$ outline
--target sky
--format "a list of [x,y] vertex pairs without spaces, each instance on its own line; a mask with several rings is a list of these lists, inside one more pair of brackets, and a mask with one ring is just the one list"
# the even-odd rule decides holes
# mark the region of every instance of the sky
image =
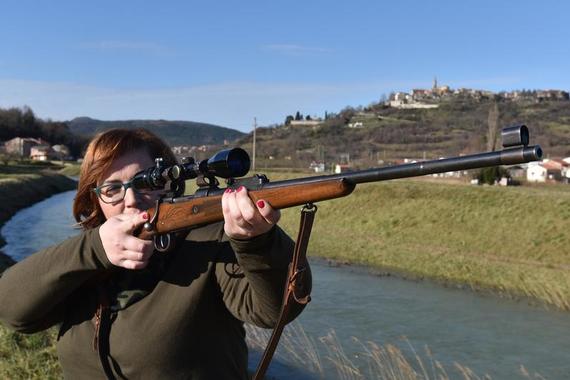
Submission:
[[245,1],[135,1],[3,0],[0,9],[0,108],[29,106],[39,118],[63,121],[82,116],[105,120],[146,119],[187,120],[214,124],[249,132],[256,118],[258,127],[282,123],[287,115],[300,111],[304,115],[323,117],[325,112],[337,112],[347,106],[367,106],[392,92],[431,87],[435,76],[441,85],[500,91],[523,89],[570,89],[570,31],[567,20],[570,16],[570,1],[469,1],[381,1],[261,0]]

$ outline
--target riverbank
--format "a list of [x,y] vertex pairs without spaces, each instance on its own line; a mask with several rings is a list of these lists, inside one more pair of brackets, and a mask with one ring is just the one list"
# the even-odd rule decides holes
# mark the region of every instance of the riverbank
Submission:
[[[77,185],[76,181],[64,175],[58,173],[46,171],[42,172],[12,175],[6,178],[0,179],[0,203],[2,206],[0,209],[0,227],[18,211],[57,193],[75,189]],[[6,243],[0,235],[0,273],[8,266],[14,263],[12,259],[1,252],[2,246]]]
[[[320,203],[309,248],[309,254],[347,265],[362,265],[375,273],[393,275],[418,280],[428,280],[454,287],[492,293],[563,310],[570,310],[570,248],[570,185],[510,187],[473,186],[462,184],[445,184],[422,180],[400,180],[361,185],[348,197]],[[281,224],[291,236],[297,236],[299,209],[284,210]],[[272,179],[281,179],[272,175]]]
[[[0,325],[0,377],[12,379],[31,379],[60,378],[62,374],[57,358],[55,347],[57,332],[53,329],[34,334],[29,336],[13,332]],[[42,166],[34,165],[15,165],[3,167],[0,176],[0,228],[18,211],[57,193],[77,188],[77,182],[63,174],[42,170]],[[0,273],[10,266],[14,264],[14,260],[1,252],[2,247],[5,243],[0,234]]]

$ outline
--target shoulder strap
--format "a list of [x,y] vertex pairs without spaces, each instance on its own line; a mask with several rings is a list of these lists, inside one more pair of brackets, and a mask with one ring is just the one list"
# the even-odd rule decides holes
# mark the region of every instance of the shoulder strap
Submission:
[[287,318],[292,304],[306,305],[311,299],[309,292],[311,290],[306,288],[304,278],[307,266],[306,252],[317,207],[312,204],[306,204],[301,211],[301,218],[299,231],[294,250],[292,261],[289,266],[289,270],[285,288],[285,293],[279,319],[274,329],[255,374],[252,380],[262,380],[268,368],[284,328],[287,322]]
[[95,317],[95,333],[93,347],[98,353],[101,364],[106,377],[109,380],[114,380],[116,379],[110,366],[109,359],[109,348],[110,318],[109,302],[106,288],[103,283],[97,287],[99,302]]

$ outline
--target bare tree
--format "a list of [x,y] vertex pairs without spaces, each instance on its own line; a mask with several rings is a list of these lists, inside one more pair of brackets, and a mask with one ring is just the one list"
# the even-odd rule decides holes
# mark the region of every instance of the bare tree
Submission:
[[498,105],[495,101],[491,107],[489,111],[488,118],[488,126],[487,147],[488,151],[495,151],[496,147],[497,136],[499,128],[499,112]]

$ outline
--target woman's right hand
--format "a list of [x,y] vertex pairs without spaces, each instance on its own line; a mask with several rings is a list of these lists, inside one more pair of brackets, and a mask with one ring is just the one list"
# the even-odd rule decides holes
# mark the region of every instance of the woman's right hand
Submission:
[[99,232],[107,258],[113,265],[129,269],[142,269],[146,267],[151,256],[152,256],[154,249],[153,241],[143,240],[132,235],[133,231],[147,221],[148,217],[148,213],[144,211],[139,213],[120,214],[109,218],[99,227]]

